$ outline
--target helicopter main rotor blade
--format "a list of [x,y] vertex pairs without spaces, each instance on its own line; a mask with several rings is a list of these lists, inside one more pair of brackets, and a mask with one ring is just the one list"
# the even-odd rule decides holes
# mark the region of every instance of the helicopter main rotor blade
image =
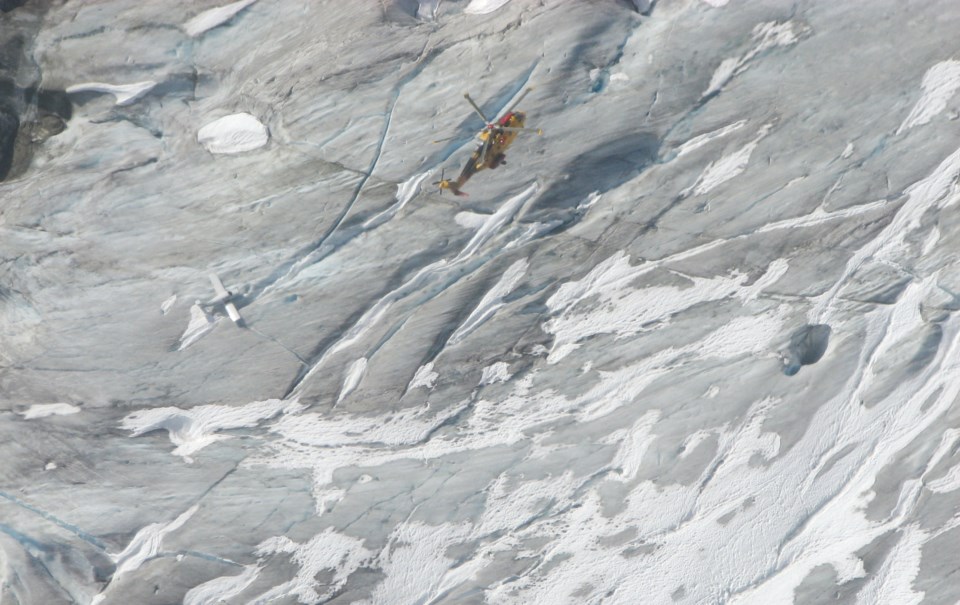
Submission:
[[490,122],[479,107],[473,100],[468,93],[464,93],[464,97],[472,107],[477,114],[481,117],[485,124],[489,124]]
[[509,105],[507,109],[502,112],[502,115],[505,115],[513,111],[514,108],[518,106],[521,101],[533,90],[533,87],[529,87],[523,91],[520,96]]
[[539,128],[525,127],[498,127],[498,130],[508,131],[512,132],[535,131],[537,135],[542,135],[543,130]]
[[433,144],[436,144],[452,140],[457,138],[459,137],[455,135],[453,136],[452,136],[432,141]]

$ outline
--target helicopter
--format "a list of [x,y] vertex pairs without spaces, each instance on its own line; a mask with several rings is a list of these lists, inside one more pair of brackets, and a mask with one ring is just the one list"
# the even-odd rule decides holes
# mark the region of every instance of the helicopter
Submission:
[[494,169],[506,163],[505,153],[520,132],[534,130],[540,136],[543,130],[524,127],[526,113],[513,110],[533,88],[527,88],[504,112],[502,117],[493,121],[489,120],[467,92],[463,96],[485,123],[484,128],[475,136],[481,141],[480,146],[476,149],[456,180],[444,179],[441,171],[441,180],[432,184],[439,186],[441,191],[448,190],[459,196],[468,196],[460,188],[476,173],[485,169]]

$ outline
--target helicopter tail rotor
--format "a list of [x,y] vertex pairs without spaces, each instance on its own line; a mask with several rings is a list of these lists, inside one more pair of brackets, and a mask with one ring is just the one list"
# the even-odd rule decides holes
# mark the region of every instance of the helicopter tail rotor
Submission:
[[440,190],[441,196],[444,190],[448,190],[459,196],[467,196],[468,194],[459,190],[459,185],[455,182],[444,178],[444,171],[442,168],[441,173],[441,178],[439,181],[433,182],[433,185],[438,186]]
[[457,183],[446,179],[444,179],[434,184],[438,185],[441,191],[441,196],[443,190],[448,190],[458,196],[464,197],[468,196],[468,194],[460,190]]
[[444,178],[444,168],[441,171],[441,180],[431,183],[435,186],[439,186],[441,195],[444,189],[449,189],[450,185],[450,182]]
[[441,169],[441,180],[434,182],[433,185],[438,186],[440,190],[441,196],[444,190],[448,190],[458,196],[467,196],[467,193],[460,191],[458,183],[444,178],[443,174],[445,173]]

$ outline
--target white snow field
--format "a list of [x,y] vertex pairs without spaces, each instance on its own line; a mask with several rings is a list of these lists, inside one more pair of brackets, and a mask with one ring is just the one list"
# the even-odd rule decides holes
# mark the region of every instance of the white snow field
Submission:
[[[2,605],[339,604],[401,605],[956,604],[960,601],[960,7],[954,0],[845,2],[829,0],[364,0],[258,1],[8,0],[0,3],[0,599]],[[443,194],[431,183],[460,174],[483,124],[462,97],[467,91],[491,120],[530,86],[519,108],[543,135],[520,134],[499,168],[479,172],[463,187],[469,198]],[[230,322],[208,275],[221,277],[244,321]]]

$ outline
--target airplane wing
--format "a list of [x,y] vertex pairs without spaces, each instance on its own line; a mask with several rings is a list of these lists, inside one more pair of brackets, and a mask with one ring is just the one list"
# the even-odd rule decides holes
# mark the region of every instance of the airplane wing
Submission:
[[215,300],[219,302],[227,300],[231,295],[224,287],[220,279],[216,274],[211,272],[209,278],[216,295]]
[[225,310],[232,321],[236,324],[240,325],[243,320],[234,303],[230,300],[233,294],[226,290],[217,274],[210,272],[209,278],[216,295],[211,304],[223,304]]

